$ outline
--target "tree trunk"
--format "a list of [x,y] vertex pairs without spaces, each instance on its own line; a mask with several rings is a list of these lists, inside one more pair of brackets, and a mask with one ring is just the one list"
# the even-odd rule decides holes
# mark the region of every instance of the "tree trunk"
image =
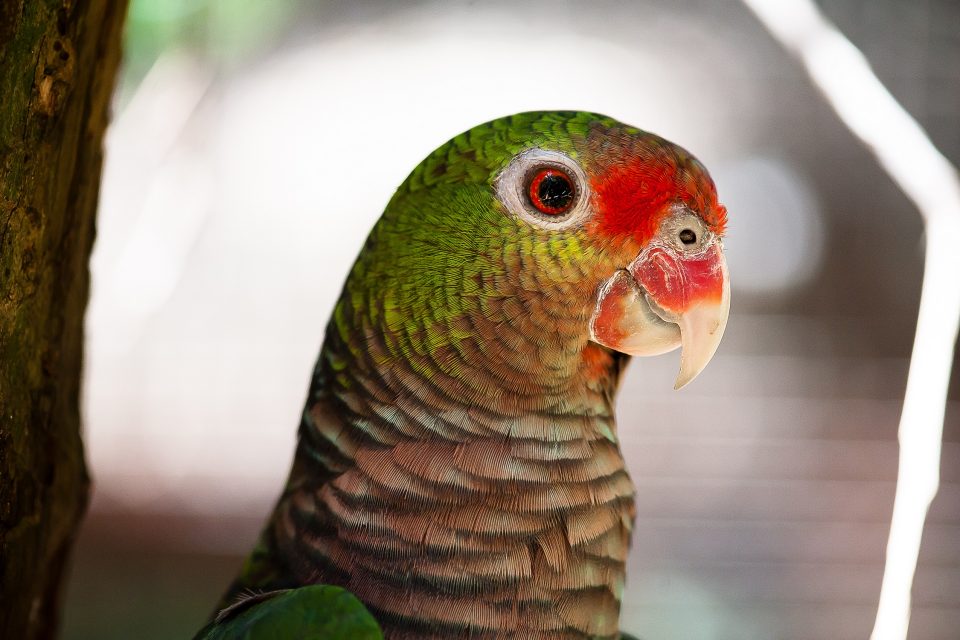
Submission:
[[0,0],[0,638],[32,640],[55,637],[64,571],[87,499],[89,482],[85,467],[79,420],[79,396],[82,355],[82,325],[89,285],[88,261],[92,245],[102,157],[102,143],[119,57],[126,0]]

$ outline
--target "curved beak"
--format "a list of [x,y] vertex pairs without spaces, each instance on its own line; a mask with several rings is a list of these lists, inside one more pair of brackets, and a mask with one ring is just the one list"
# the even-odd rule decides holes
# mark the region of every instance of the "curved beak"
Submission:
[[591,339],[607,347],[630,355],[643,356],[662,354],[682,345],[680,370],[674,386],[677,390],[694,379],[707,365],[719,345],[729,314],[730,298],[729,277],[720,242],[715,240],[695,255],[681,255],[671,247],[660,245],[649,246],[625,269],[618,270],[601,288],[590,325]]

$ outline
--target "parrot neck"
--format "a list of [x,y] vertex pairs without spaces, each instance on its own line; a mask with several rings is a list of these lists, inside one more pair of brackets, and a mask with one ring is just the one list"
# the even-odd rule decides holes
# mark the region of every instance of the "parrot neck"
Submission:
[[[287,494],[278,508],[275,536],[287,562],[301,581],[339,584],[358,594],[383,624],[387,638],[617,638],[620,601],[633,514],[633,491],[615,435],[612,400],[624,358],[592,343],[539,344],[535,355],[506,357],[504,352],[462,340],[459,353],[430,346],[428,332],[410,334],[402,350],[389,342],[395,338],[367,337],[359,348],[334,323],[328,332],[303,418],[299,448]],[[493,346],[507,344],[511,338],[503,329]],[[493,336],[493,328],[480,326],[473,331]]]

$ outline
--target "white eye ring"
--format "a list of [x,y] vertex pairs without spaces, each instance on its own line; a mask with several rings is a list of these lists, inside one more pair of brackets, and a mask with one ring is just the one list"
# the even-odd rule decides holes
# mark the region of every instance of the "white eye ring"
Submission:
[[[589,185],[585,172],[573,159],[561,152],[536,148],[532,148],[519,153],[502,172],[494,179],[494,186],[498,199],[512,214],[535,226],[552,230],[561,230],[581,225],[590,215],[590,194]],[[529,187],[528,182],[535,171],[552,167],[563,170],[574,182],[576,192],[573,204],[569,210],[559,215],[552,215],[541,213],[531,204],[527,191]]]

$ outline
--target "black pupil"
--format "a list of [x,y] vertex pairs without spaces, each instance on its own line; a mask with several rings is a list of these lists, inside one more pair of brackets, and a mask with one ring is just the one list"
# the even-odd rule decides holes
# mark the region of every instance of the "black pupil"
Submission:
[[541,202],[547,207],[552,209],[561,210],[567,208],[571,203],[574,197],[574,192],[573,187],[569,179],[559,174],[552,173],[543,178],[538,187],[537,194]]
[[685,229],[680,232],[679,237],[682,243],[689,245],[695,243],[697,239],[696,233],[689,229]]

